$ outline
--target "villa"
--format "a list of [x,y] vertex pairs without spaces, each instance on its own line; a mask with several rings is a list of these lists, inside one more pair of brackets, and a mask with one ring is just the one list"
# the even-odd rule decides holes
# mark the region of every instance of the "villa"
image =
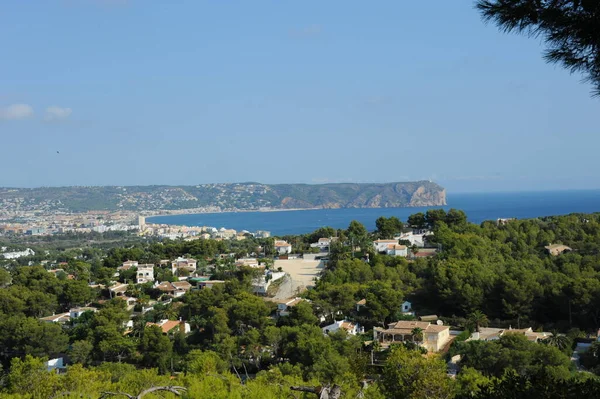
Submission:
[[[388,346],[395,343],[412,342],[417,343],[431,352],[438,352],[443,349],[450,339],[450,330],[448,326],[433,324],[429,322],[417,321],[399,321],[394,323],[389,324],[387,329],[375,328],[373,332],[375,340],[379,341],[382,346]],[[416,328],[420,329],[422,333],[422,341],[417,341],[413,335]]]

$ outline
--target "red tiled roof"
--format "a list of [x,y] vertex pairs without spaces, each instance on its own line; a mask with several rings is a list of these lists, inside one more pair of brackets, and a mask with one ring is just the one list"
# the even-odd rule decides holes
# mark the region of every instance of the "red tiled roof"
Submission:
[[152,326],[152,325],[160,327],[163,333],[167,333],[176,327],[180,325],[180,321],[175,321],[169,320],[167,321],[161,325],[160,325],[156,323],[147,322],[145,326]]

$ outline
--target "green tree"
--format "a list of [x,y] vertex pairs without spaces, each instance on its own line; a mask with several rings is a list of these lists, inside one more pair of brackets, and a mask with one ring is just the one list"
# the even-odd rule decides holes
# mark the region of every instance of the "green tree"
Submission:
[[414,214],[413,214],[409,216],[407,220],[407,224],[411,227],[418,229],[422,229],[426,227],[427,222],[426,221],[425,214],[421,212],[418,213]]
[[446,218],[446,211],[443,209],[431,209],[433,210],[428,210],[425,215],[425,220],[428,226],[432,228],[436,226],[439,222],[444,222]]
[[403,228],[403,224],[398,218],[394,216],[388,218],[381,216],[376,221],[376,226],[377,230],[376,232],[377,236],[383,239],[391,239],[396,235],[401,233]]
[[45,359],[37,358],[27,355],[24,360],[16,357],[11,360],[10,370],[8,376],[8,388],[11,393],[20,394],[26,397],[30,394],[32,398],[50,398],[58,386],[58,378],[57,374],[47,371],[45,363]]
[[473,398],[477,397],[491,387],[493,383],[492,379],[483,375],[482,373],[475,369],[470,367],[462,367],[456,378],[459,391],[457,396],[461,398]]
[[218,354],[212,351],[191,350],[186,357],[186,372],[198,375],[204,375],[210,373],[223,373],[228,369],[228,365],[226,361],[222,360]]
[[485,20],[495,22],[502,31],[509,32],[513,31],[533,36],[541,36],[545,42],[547,47],[544,56],[547,62],[561,64],[572,72],[582,72],[594,86],[595,95],[600,95],[600,33],[597,28],[600,24],[600,2],[591,0],[477,0],[477,7]]
[[308,235],[307,240],[309,243],[313,243],[317,242],[319,238],[326,238],[335,237],[336,235],[336,230],[331,227],[321,227],[316,230],[312,233]]
[[392,348],[388,358],[385,363],[382,375],[382,381],[384,389],[384,393],[387,398],[409,399],[432,398],[441,398],[445,399],[454,397],[455,388],[453,380],[448,377],[445,363],[441,359],[434,357],[426,358],[416,351],[410,351],[402,346]]
[[570,341],[568,337],[563,334],[557,333],[559,332],[553,329],[550,336],[543,340],[542,342],[550,346],[555,347],[562,351],[563,351],[569,347]]
[[10,317],[0,317],[0,347],[10,349],[10,351],[21,355],[28,354],[39,357],[45,356],[52,357],[64,351],[67,347],[68,341],[68,337],[63,331],[59,324],[43,322],[36,319],[20,316],[12,316]]
[[305,301],[301,301],[294,306],[290,309],[290,313],[288,317],[290,326],[291,325],[297,326],[302,325],[318,325],[319,320],[314,314],[311,304]]
[[468,316],[468,322],[470,326],[474,327],[475,331],[479,332],[480,328],[481,327],[485,327],[488,325],[489,321],[486,315],[482,312],[478,310],[473,312]]
[[79,363],[85,365],[90,361],[93,348],[93,344],[86,340],[80,340],[74,342],[71,346],[70,352],[70,356],[71,360],[75,363]]
[[354,219],[353,221],[351,221],[347,230],[347,234],[348,242],[352,247],[353,251],[356,247],[360,247],[362,251],[366,251],[371,248],[369,235],[367,230],[364,225]]
[[423,329],[419,327],[416,327],[411,330],[411,334],[413,339],[417,344],[421,344],[423,341]]
[[80,306],[85,305],[93,300],[96,294],[93,289],[89,287],[86,281],[76,280],[66,280],[63,286],[63,291],[61,297],[61,302],[68,308],[76,306]]
[[147,367],[157,367],[161,373],[165,373],[168,369],[170,361],[172,357],[172,344],[169,338],[162,333],[162,329],[158,326],[154,325],[149,325],[145,330],[141,341],[140,348],[142,355],[142,364]]
[[4,268],[0,267],[0,288],[3,288],[7,286],[11,283],[12,279],[11,274],[6,270]]
[[446,215],[444,220],[448,226],[453,227],[459,227],[467,225],[467,217],[464,211],[454,209],[450,209]]

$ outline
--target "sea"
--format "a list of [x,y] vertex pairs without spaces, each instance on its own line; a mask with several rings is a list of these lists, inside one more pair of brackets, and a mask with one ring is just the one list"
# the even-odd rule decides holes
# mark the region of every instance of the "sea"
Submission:
[[381,216],[389,217],[395,216],[404,221],[412,214],[438,208],[463,210],[467,215],[469,221],[478,224],[486,220],[496,220],[500,218],[529,218],[576,213],[589,213],[600,212],[600,190],[566,190],[562,191],[499,193],[459,193],[447,195],[447,206],[429,207],[387,208],[356,208],[257,212],[234,212],[189,214],[149,217],[147,223],[193,226],[208,226],[254,232],[260,230],[268,231],[277,236],[309,233],[320,227],[347,228],[351,220],[358,220],[370,230],[375,230],[375,220]]

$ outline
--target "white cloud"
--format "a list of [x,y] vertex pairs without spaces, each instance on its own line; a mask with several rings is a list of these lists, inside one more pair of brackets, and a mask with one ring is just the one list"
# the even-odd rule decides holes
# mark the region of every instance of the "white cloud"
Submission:
[[64,108],[56,106],[51,106],[47,108],[46,109],[45,120],[50,121],[59,120],[64,119],[70,116],[72,112],[72,108]]
[[16,120],[25,119],[33,116],[34,112],[33,108],[29,105],[25,104],[13,104],[4,108],[0,108],[0,120]]

